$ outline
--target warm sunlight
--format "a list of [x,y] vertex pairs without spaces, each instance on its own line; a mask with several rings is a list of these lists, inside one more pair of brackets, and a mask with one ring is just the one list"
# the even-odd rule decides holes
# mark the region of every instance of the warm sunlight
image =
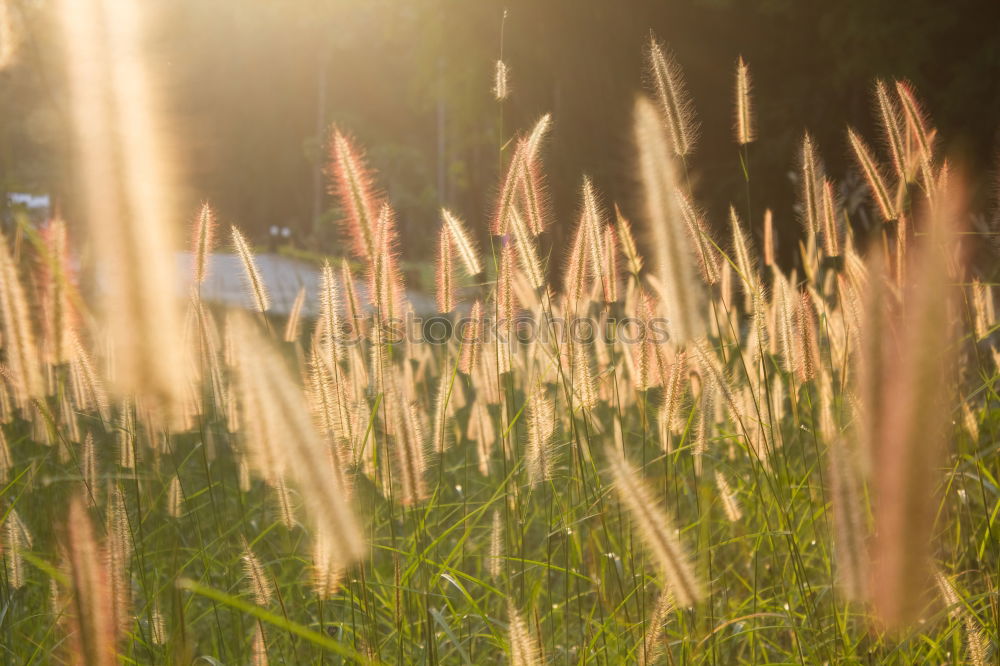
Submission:
[[925,664],[996,663],[1000,620],[1000,439],[1000,338],[996,299],[1000,249],[994,21],[958,3],[783,3],[563,0],[296,2],[216,0],[0,0],[0,661],[69,664]]
[[77,169],[98,271],[100,310],[111,338],[116,366],[115,382],[123,389],[173,401],[181,399],[184,381],[180,322],[175,295],[175,236],[182,218],[170,194],[172,161],[164,146],[170,142],[153,97],[155,83],[145,64],[143,4],[124,0],[61,0],[60,5],[69,96]]

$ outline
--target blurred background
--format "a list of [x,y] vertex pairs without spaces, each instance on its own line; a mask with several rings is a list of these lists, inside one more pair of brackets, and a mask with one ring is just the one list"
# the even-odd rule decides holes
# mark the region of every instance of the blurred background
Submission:
[[[560,247],[576,217],[581,176],[591,175],[608,205],[617,201],[628,216],[636,209],[630,117],[635,95],[644,87],[644,49],[651,30],[673,50],[686,75],[702,131],[689,167],[698,199],[718,226],[730,201],[745,202],[744,182],[732,131],[734,66],[741,53],[750,66],[759,137],[748,152],[754,213],[772,207],[779,232],[794,226],[796,152],[805,129],[814,134],[827,167],[848,203],[862,187],[849,155],[844,128],[850,123],[878,146],[872,92],[875,76],[912,80],[938,129],[942,148],[978,177],[971,182],[974,207],[987,212],[978,223],[992,225],[1000,112],[1000,3],[968,0],[801,2],[792,0],[596,1],[572,0],[174,0],[148,3],[155,15],[151,52],[184,184],[181,199],[192,219],[201,200],[211,202],[223,223],[238,223],[259,247],[341,255],[336,204],[326,191],[326,138],[334,122],[362,143],[399,216],[405,259],[431,260],[441,205],[454,209],[485,239],[487,218],[496,194],[501,144],[551,110],[555,125],[544,156],[554,214],[553,247]],[[4,66],[0,73],[0,189],[4,206],[56,207],[73,225],[77,205],[69,160],[69,118],[50,1],[7,0],[0,30]],[[492,97],[493,67],[501,48],[510,70],[511,96],[501,105]],[[793,248],[789,231],[782,246],[787,262]]]

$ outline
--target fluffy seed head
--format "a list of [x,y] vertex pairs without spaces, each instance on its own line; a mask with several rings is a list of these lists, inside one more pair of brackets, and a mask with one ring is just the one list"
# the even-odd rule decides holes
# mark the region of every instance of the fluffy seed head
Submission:
[[335,128],[330,146],[331,160],[330,168],[332,176],[331,193],[337,196],[342,207],[347,212],[344,222],[345,230],[351,239],[353,252],[357,258],[366,261],[371,261],[376,250],[375,243],[375,230],[378,211],[380,207],[380,198],[375,191],[372,174],[359,150],[340,130]]
[[880,169],[873,156],[870,149],[864,141],[853,129],[848,128],[848,138],[857,161],[867,182],[873,198],[878,206],[882,218],[886,221],[896,219],[898,215]]
[[202,205],[196,218],[193,230],[192,248],[193,268],[193,279],[196,285],[204,282],[208,274],[208,262],[214,247],[214,236],[216,225],[216,216],[206,201]]
[[262,624],[259,621],[256,625],[252,646],[252,666],[268,666],[269,662],[267,654],[267,647],[265,635]]
[[270,299],[265,285],[257,267],[253,253],[245,238],[235,225],[231,227],[231,232],[233,245],[239,257],[244,269],[244,275],[248,289],[253,300],[255,308],[262,313],[267,311],[270,306]]
[[742,511],[737,499],[724,475],[717,470],[715,474],[716,485],[727,519],[731,522],[738,522],[742,516]]
[[591,363],[590,353],[587,345],[580,341],[572,340],[568,345],[572,358],[572,380],[575,396],[581,406],[586,409],[594,409],[597,405],[598,401],[596,381]]
[[272,597],[272,586],[269,578],[264,568],[246,540],[241,537],[243,547],[242,560],[246,582],[247,592],[253,596],[255,603],[259,606],[265,607],[269,605]]
[[616,204],[615,209],[618,232],[618,236],[621,244],[621,250],[625,257],[628,264],[628,271],[637,277],[643,268],[643,260],[638,251],[634,236],[629,222],[621,213]]
[[508,638],[510,646],[510,666],[540,666],[543,662],[540,648],[530,632],[528,626],[512,601],[508,600]]
[[690,241],[695,250],[695,254],[702,277],[706,284],[711,285],[716,284],[720,278],[717,252],[709,235],[701,214],[690,200],[681,190],[677,189],[675,193],[679,209]]
[[736,74],[735,132],[737,143],[743,145],[753,142],[756,137],[751,105],[751,81],[748,68],[741,55],[737,61]]
[[[924,185],[924,192],[929,202],[934,203],[935,186],[933,171],[934,149],[934,130],[929,129],[925,114],[912,86],[905,82],[896,81],[896,91],[907,122],[908,136],[915,136],[918,147],[917,159]],[[910,146],[909,140],[906,145]]]
[[953,260],[958,221],[966,218],[964,202],[953,193],[945,195],[924,225],[927,232],[914,252],[912,278],[904,287],[905,309],[900,313],[889,307],[885,272],[875,271],[868,290],[870,301],[865,313],[864,344],[858,363],[862,411],[860,434],[864,449],[872,452],[872,501],[875,529],[872,547],[872,595],[879,618],[888,626],[898,626],[916,619],[923,605],[921,581],[930,581],[930,559],[939,471],[950,432],[952,415],[951,374],[956,346],[952,312],[956,279],[949,267]]
[[[684,392],[685,380],[687,376],[688,369],[685,351],[678,352],[670,366],[668,376],[664,386],[663,400],[660,412],[659,418],[668,435],[673,429],[673,423],[679,413]],[[669,440],[661,442],[666,450],[670,444]]]
[[169,148],[173,135],[162,127],[161,101],[147,67],[143,10],[133,5],[107,1],[82,3],[63,0],[52,14],[60,19],[62,33],[58,41],[64,45],[68,99],[66,106],[73,134],[82,215],[88,221],[94,254],[91,263],[101,269],[102,324],[109,332],[117,366],[115,386],[121,394],[140,393],[155,409],[169,415],[183,400],[186,386],[183,340],[183,322],[176,298],[177,273],[175,231],[183,225],[177,217],[175,156]]
[[438,381],[438,388],[434,405],[433,440],[434,450],[438,453],[443,453],[449,442],[446,429],[453,407],[452,399],[453,379],[452,373],[442,373]]
[[281,486],[286,476],[296,485],[306,512],[313,526],[333,536],[323,544],[329,549],[326,555],[330,561],[343,568],[365,555],[366,550],[357,519],[348,501],[346,491],[335,475],[330,474],[326,444],[316,431],[306,406],[302,390],[296,385],[283,361],[245,316],[237,316],[232,319],[234,354],[236,362],[236,384],[253,468],[273,484]]
[[40,256],[37,272],[43,317],[43,338],[47,359],[56,365],[70,361],[71,351],[70,340],[79,324],[78,317],[74,303],[79,298],[70,257],[68,233],[65,222],[57,218],[46,223],[39,232],[41,242],[36,245]]
[[341,299],[334,270],[327,260],[321,270],[319,289],[319,312],[318,321],[322,323],[321,333],[319,337],[319,344],[321,357],[331,368],[345,357],[342,314],[341,309]]
[[509,95],[508,75],[509,76],[507,65],[503,61],[498,59],[495,64],[495,69],[493,93],[497,101],[504,101]]
[[471,376],[479,363],[483,345],[483,310],[481,301],[477,300],[473,305],[467,323],[463,328],[461,332],[462,354],[460,362],[460,371]]
[[546,194],[545,180],[542,172],[540,153],[541,146],[551,127],[551,115],[546,114],[538,120],[530,133],[522,140],[523,146],[521,156],[524,164],[519,173],[519,202],[527,220],[532,235],[537,236],[547,227],[549,215],[549,206]]
[[511,212],[516,203],[516,198],[521,182],[524,178],[523,172],[525,168],[524,151],[524,143],[519,141],[517,144],[507,170],[499,192],[495,211],[491,224],[491,233],[495,236],[502,236],[508,233],[509,224]]
[[25,585],[24,562],[21,551],[31,547],[31,536],[16,510],[11,507],[3,525],[3,542],[7,563],[7,574],[9,585],[15,589],[20,589]]
[[298,339],[300,331],[301,314],[305,299],[306,294],[305,287],[301,287],[298,292],[293,302],[286,325],[283,338],[287,342],[293,342]]
[[487,569],[490,575],[493,580],[498,580],[502,573],[504,553],[503,526],[502,517],[499,510],[494,510],[492,516],[490,546],[487,564]]
[[563,285],[566,293],[567,305],[571,313],[576,311],[583,297],[585,289],[587,242],[587,230],[581,219],[576,229],[567,259],[563,280]]
[[497,438],[497,434],[487,406],[483,400],[476,400],[470,415],[467,437],[471,440],[477,442],[477,454],[479,471],[485,477],[489,475],[490,463],[494,445]]
[[694,117],[693,105],[689,96],[683,74],[672,53],[665,50],[657,41],[651,34],[648,49],[649,66],[653,81],[655,95],[660,112],[666,121],[673,153],[682,157],[692,152],[697,132],[697,127]]
[[764,265],[769,267],[775,264],[774,254],[775,246],[773,223],[773,215],[771,209],[766,209],[764,214],[763,237],[763,247]]
[[407,401],[397,394],[393,399],[397,402],[389,411],[392,422],[392,433],[395,437],[393,452],[396,460],[396,470],[400,483],[400,501],[405,506],[415,505],[427,497],[425,474],[427,465],[426,458],[426,444],[420,419],[415,403]]
[[158,604],[155,604],[151,612],[150,625],[151,638],[154,645],[162,646],[166,644],[168,638],[167,633],[166,621]]
[[969,661],[973,666],[986,666],[989,642],[988,634],[984,630],[980,628],[976,622],[971,616],[967,614],[963,618],[963,625],[966,632],[967,650]]
[[376,221],[375,244],[376,252],[369,265],[370,291],[373,306],[382,322],[389,322],[401,315],[404,295],[404,286],[398,263],[397,233],[393,211],[387,204],[382,204]]
[[807,292],[803,292],[798,300],[795,317],[795,321],[797,332],[798,350],[796,354],[796,371],[800,382],[806,382],[812,380],[816,375],[819,363],[819,348],[816,334],[815,311]]
[[813,234],[818,233],[818,201],[819,169],[813,141],[810,135],[806,133],[803,139],[801,154],[801,170],[803,219],[807,232]]
[[665,623],[669,614],[675,610],[675,603],[672,595],[668,590],[664,590],[660,594],[648,623],[645,634],[642,651],[639,656],[640,666],[645,666],[656,662],[663,650],[660,638]]
[[616,493],[635,524],[644,544],[651,554],[674,597],[681,606],[689,606],[702,597],[703,586],[696,576],[687,555],[677,537],[676,531],[666,513],[655,499],[655,495],[645,483],[636,469],[622,456],[621,452],[609,448],[607,455]]
[[442,209],[442,217],[450,234],[449,239],[453,244],[469,275],[476,276],[482,272],[482,268],[475,245],[471,241],[463,223],[458,217],[446,209]]
[[700,307],[699,288],[694,279],[694,267],[689,244],[685,238],[684,224],[673,191],[676,187],[675,169],[668,151],[666,137],[660,120],[651,102],[641,97],[636,105],[636,139],[639,150],[639,163],[641,179],[644,187],[647,223],[651,231],[657,260],[657,270],[662,290],[661,294],[670,322],[673,341],[680,343],[699,335],[704,327],[704,319]]
[[107,566],[107,560],[96,541],[85,503],[78,497],[74,497],[70,503],[66,526],[66,550],[73,595],[71,609],[71,638],[76,652],[88,666],[114,666],[117,662],[116,631],[119,621],[115,616],[111,597],[108,593],[110,586],[110,576]]
[[346,307],[346,313],[349,319],[348,323],[350,332],[355,335],[359,334],[362,321],[362,311],[359,302],[359,298],[354,283],[354,278],[349,264],[345,258],[341,265],[341,279],[345,295]]
[[515,245],[520,259],[521,267],[531,286],[536,290],[541,290],[545,284],[545,279],[541,261],[538,256],[535,240],[531,235],[525,221],[516,209],[511,209],[511,228],[514,234]]
[[863,600],[867,597],[868,583],[867,578],[868,570],[866,546],[869,531],[865,519],[864,476],[857,449],[850,441],[836,438],[828,443],[827,455],[828,482],[830,490],[834,529],[835,564],[838,584],[847,597],[854,600]]
[[437,263],[436,268],[436,299],[439,312],[451,312],[455,306],[455,297],[454,278],[452,270],[452,245],[448,226],[443,226],[439,234]]
[[336,552],[336,544],[330,543],[333,538],[332,532],[320,526],[313,535],[312,552],[312,582],[313,588],[319,598],[327,599],[336,594],[344,574],[344,565],[332,554]]
[[928,129],[926,115],[923,110],[912,85],[903,81],[895,81],[895,88],[909,128],[917,140],[923,160],[930,163],[933,158],[932,132]]
[[170,516],[176,518],[182,517],[183,513],[184,494],[179,477],[175,475],[171,480],[168,488],[167,499],[167,511]]
[[795,333],[797,304],[793,289],[783,277],[779,277],[775,282],[776,307],[778,311],[775,315],[783,365],[786,372],[794,372],[798,366],[797,354],[798,344],[798,338]]
[[526,465],[530,484],[534,486],[553,477],[554,471],[553,453],[551,446],[551,441],[555,431],[555,417],[554,408],[543,387],[538,386],[529,397],[527,408],[528,426],[528,443],[526,453]]
[[536,124],[529,135],[518,139],[501,186],[491,224],[491,234],[498,236],[507,234],[513,209],[518,206],[526,218],[528,228],[532,236],[536,236],[544,230],[547,224],[548,210],[544,180],[541,168],[540,147],[551,125],[551,116],[546,113]]
[[113,484],[108,492],[107,521],[107,539],[105,556],[108,562],[108,569],[110,580],[110,586],[108,593],[112,601],[114,616],[117,623],[117,633],[122,636],[128,631],[129,621],[129,607],[131,602],[130,563],[133,547],[124,494],[119,486]]
[[0,234],[0,331],[4,348],[7,373],[14,390],[15,402],[20,409],[27,410],[32,400],[42,396],[44,388],[38,362],[38,356],[30,313],[16,265],[4,237]]
[[513,276],[515,269],[515,249],[512,245],[506,244],[501,251],[497,290],[497,305],[500,321],[507,326],[513,325],[515,309],[515,298],[513,292]]
[[618,253],[618,241],[616,228],[613,225],[609,224],[604,226],[604,247],[606,256],[605,283],[605,302],[610,303],[614,302],[618,300],[618,284],[619,276]]
[[744,296],[745,310],[748,314],[754,312],[754,300],[759,294],[761,289],[759,276],[756,267],[754,257],[751,253],[750,242],[734,207],[730,205],[729,214],[734,258]]
[[886,141],[888,145],[896,173],[901,182],[907,179],[905,159],[905,148],[899,110],[895,102],[889,95],[884,81],[878,80],[876,84],[876,97],[878,108],[880,124]]
[[824,249],[827,256],[835,257],[840,255],[839,230],[837,220],[837,209],[836,196],[833,189],[833,183],[828,179],[824,179],[822,194],[822,212]]
[[609,292],[606,282],[607,278],[605,274],[606,266],[606,249],[604,245],[604,237],[602,232],[603,224],[601,212],[591,180],[586,176],[583,183],[582,194],[583,208],[581,222],[586,234],[586,245],[589,256],[590,273],[595,283],[602,291],[606,297]]

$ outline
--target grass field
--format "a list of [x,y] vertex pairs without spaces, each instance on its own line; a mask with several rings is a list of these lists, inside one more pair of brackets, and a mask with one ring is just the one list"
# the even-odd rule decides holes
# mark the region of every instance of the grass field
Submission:
[[[800,156],[801,209],[774,215],[801,218],[797,270],[776,265],[771,213],[757,209],[747,155],[755,140],[748,69],[737,65],[735,143],[747,179],[725,224],[710,226],[693,201],[685,164],[696,142],[682,75],[666,50],[649,45],[650,89],[635,106],[636,166],[642,217],[630,223],[583,178],[579,221],[553,220],[544,192],[544,138],[553,120],[547,116],[506,144],[489,239],[446,210],[441,216],[436,264],[438,308],[455,327],[444,345],[419,340],[401,326],[408,313],[392,210],[358,146],[340,130],[330,132],[331,187],[344,211],[345,253],[323,266],[318,318],[274,319],[248,243],[236,227],[224,235],[207,205],[194,223],[195,286],[214,247],[231,243],[246,267],[249,312],[221,312],[193,296],[172,316],[174,283],[155,278],[157,247],[139,234],[122,238],[114,295],[127,318],[95,316],[76,287],[65,223],[20,227],[0,245],[0,343],[2,347],[0,489],[3,572],[0,576],[0,652],[4,663],[439,663],[472,664],[995,663],[1000,611],[998,347],[990,275],[979,276],[972,251],[960,252],[969,212],[911,88],[879,81],[875,97],[884,137],[844,136],[870,188],[864,206],[879,223],[868,235],[852,230],[850,214],[823,170],[819,147],[806,135]],[[572,247],[550,248],[545,230],[554,224],[575,225]],[[498,66],[497,97],[507,96],[506,71]]]

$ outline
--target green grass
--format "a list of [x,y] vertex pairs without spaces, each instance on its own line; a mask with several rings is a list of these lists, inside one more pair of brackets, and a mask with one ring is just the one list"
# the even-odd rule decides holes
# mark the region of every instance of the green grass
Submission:
[[[262,622],[272,663],[350,662],[361,653],[391,663],[494,663],[505,648],[508,596],[523,610],[550,663],[618,663],[635,660],[661,584],[608,487],[600,455],[616,413],[606,404],[589,413],[577,412],[557,432],[558,470],[551,482],[529,489],[521,464],[522,420],[509,431],[513,455],[505,461],[496,448],[487,478],[477,471],[473,444],[460,438],[427,472],[433,493],[426,502],[405,509],[384,498],[365,476],[357,476],[355,504],[366,522],[372,555],[347,573],[340,594],[321,602],[311,588],[305,529],[287,529],[278,518],[273,493],[257,480],[249,493],[239,492],[232,439],[221,421],[207,418],[200,434],[177,435],[156,452],[142,444],[135,471],[117,467],[116,433],[93,424],[100,464],[99,498],[112,483],[125,493],[134,554],[129,564],[134,621],[120,648],[129,663],[189,662],[195,656],[226,663],[248,663],[255,622]],[[815,392],[808,385],[793,395],[776,441],[783,442],[763,467],[732,430],[724,427],[712,441],[700,477],[694,469],[689,430],[676,439],[673,453],[663,453],[644,407],[654,396],[643,396],[620,416],[623,443],[672,516],[707,588],[706,601],[669,615],[663,640],[670,663],[963,663],[963,629],[938,606],[929,608],[920,627],[891,636],[872,631],[864,607],[846,602],[836,588],[821,442],[813,432]],[[27,582],[14,590],[4,575],[0,613],[1,650],[7,663],[43,663],[66,655],[60,616],[51,606],[49,581],[59,570],[58,542],[67,499],[80,486],[79,446],[33,442],[27,422],[5,425],[14,464],[1,496],[6,508],[15,507],[34,535],[34,546],[26,552]],[[996,472],[1000,467],[1000,447],[994,437],[1000,412],[982,407],[977,414],[983,439],[975,443],[964,430],[956,429],[936,529],[941,569],[954,576],[964,602],[988,634],[996,632],[996,519],[1000,503]],[[240,535],[246,536],[279,591],[268,609],[255,607],[242,578]],[[502,512],[506,546],[501,579],[491,581],[486,566],[493,509]],[[737,524],[727,521],[711,476],[720,469],[730,481],[744,512]],[[186,497],[183,516],[172,519],[166,512],[167,486],[176,473]],[[149,623],[154,604],[163,609],[170,639],[166,646],[153,645]],[[994,368],[974,393],[996,405]],[[468,406],[455,414],[456,432],[465,430]]]
[[[29,391],[24,368],[41,356],[25,332],[34,329],[48,351],[54,334],[72,326],[64,310],[74,308],[103,370],[110,364],[66,270],[47,280],[38,267],[56,267],[65,250],[24,225],[28,242],[14,259],[0,237],[0,341],[4,346],[0,394],[4,446],[0,451],[0,660],[9,663],[71,663],[76,590],[66,565],[66,517],[71,498],[84,498],[100,542],[116,544],[129,555],[119,579],[126,599],[117,645],[122,664],[244,664],[262,660],[253,643],[262,630],[270,663],[495,664],[511,657],[511,607],[517,610],[548,664],[618,664],[639,662],[648,636],[660,664],[960,664],[979,643],[994,661],[1000,620],[1000,406],[996,322],[982,320],[990,308],[969,298],[954,325],[962,337],[934,336],[956,349],[916,345],[928,357],[955,350],[941,393],[956,389],[942,461],[917,460],[935,468],[927,492],[938,501],[932,527],[935,565],[955,589],[958,602],[946,607],[943,591],[928,589],[920,620],[903,629],[884,630],[871,604],[846,598],[835,544],[829,447],[860,447],[864,409],[893,424],[856,386],[872,331],[854,322],[868,291],[884,293],[879,307],[936,312],[908,292],[896,303],[894,277],[885,277],[851,249],[867,243],[898,261],[909,239],[845,237],[843,255],[823,257],[815,229],[803,249],[793,297],[815,290],[817,372],[787,372],[783,351],[749,335],[761,329],[795,347],[809,334],[780,303],[780,268],[761,276],[744,251],[731,259],[707,230],[700,251],[758,294],[757,320],[730,307],[719,284],[683,293],[712,320],[705,361],[688,357],[699,379],[685,378],[678,425],[664,442],[658,424],[663,388],[637,389],[646,366],[630,360],[637,347],[615,337],[600,356],[595,345],[582,345],[598,376],[600,399],[589,409],[558,344],[544,343],[519,349],[513,372],[458,373],[461,346],[388,345],[365,381],[359,377],[375,343],[367,336],[356,361],[330,359],[330,347],[316,346],[330,373],[329,394],[358,409],[350,432],[310,433],[305,411],[321,398],[286,381],[265,345],[280,351],[291,369],[307,375],[310,338],[281,342],[282,324],[262,317],[260,350],[255,335],[238,336],[238,363],[260,363],[276,381],[241,393],[246,376],[228,366],[227,329],[206,316],[185,340],[203,379],[187,407],[188,426],[170,429],[119,395],[105,422],[73,363],[45,364],[45,398]],[[323,518],[295,509],[296,524],[285,525],[275,487],[256,477],[242,490],[241,465],[263,438],[280,449],[291,430],[263,432],[255,410],[311,441],[349,452],[350,501],[365,533],[367,555],[345,569],[339,591],[323,599],[313,584],[310,525],[323,527]],[[659,600],[670,588],[610,481],[607,456],[620,452],[639,469],[659,511],[668,515],[706,593],[697,603],[668,612],[662,627],[650,624]],[[355,278],[390,283],[401,272],[388,213],[374,234],[376,203],[360,153],[345,143],[337,160],[357,161],[337,175],[363,245]],[[424,428],[426,498],[404,504],[400,468],[410,430],[387,417],[412,400]],[[528,396],[539,389],[554,403],[554,437],[546,450],[554,473],[539,484],[528,483],[528,429],[538,424]],[[643,316],[638,292],[655,288],[631,261],[615,303],[586,305],[587,316]],[[901,497],[870,498],[883,470],[842,466],[861,490],[856,541],[868,538],[876,513]],[[510,178],[510,202],[539,192],[537,144],[502,141],[499,160],[516,151],[526,159],[522,179]],[[921,217],[922,187],[949,194],[926,175],[901,175],[896,203],[926,231],[939,222]],[[244,540],[263,566],[274,598],[259,605],[243,571]],[[607,220],[592,206],[582,275],[600,264]],[[528,286],[521,306],[539,321],[567,309],[555,294]],[[495,280],[500,243],[494,238],[491,267],[464,291],[482,297],[487,313],[498,310]],[[483,405],[497,435],[483,463],[468,424],[475,405]],[[443,380],[451,407],[442,454],[430,439],[436,396]],[[57,302],[56,326],[42,326],[43,308],[27,308],[20,280]],[[742,145],[738,163],[746,181],[745,226],[753,228],[750,151]],[[715,480],[717,471],[728,480],[743,515],[731,522]],[[851,214],[829,198],[824,234],[836,233]],[[503,546],[498,576],[490,572],[494,514],[499,515]],[[657,248],[683,279],[688,248]],[[703,413],[699,394],[717,383],[719,411]],[[83,441],[94,437],[97,473],[89,485]],[[185,496],[179,515],[169,513],[170,485],[176,477]],[[673,176],[666,156],[653,156],[646,174]],[[301,446],[296,461],[325,466],[315,447]],[[542,248],[550,281],[563,250]],[[660,119],[647,108],[645,132],[655,139]],[[138,279],[122,289],[130,298],[147,298]],[[113,492],[124,498],[124,521],[109,508]],[[692,195],[685,156],[682,181],[667,184]],[[518,253],[537,242],[518,225]],[[917,391],[886,395],[884,380],[878,386],[885,401],[909,399]],[[227,418],[234,404],[243,409],[236,433]],[[916,174],[919,157],[909,140],[906,160]],[[122,467],[122,446],[131,447],[135,466]],[[410,273],[431,274],[424,262],[407,266]],[[668,356],[682,349],[671,342],[659,350]],[[941,168],[929,156],[922,172]],[[887,365],[878,380],[901,370]]]

